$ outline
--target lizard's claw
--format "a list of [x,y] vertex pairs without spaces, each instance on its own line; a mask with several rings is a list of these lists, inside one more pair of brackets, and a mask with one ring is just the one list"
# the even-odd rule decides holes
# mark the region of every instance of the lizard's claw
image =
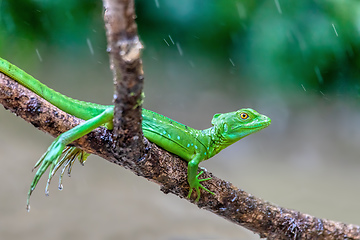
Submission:
[[53,176],[57,170],[63,165],[63,168],[59,177],[59,182],[58,189],[61,190],[63,189],[62,180],[62,178],[65,172],[66,168],[68,169],[68,175],[70,178],[72,168],[74,161],[75,161],[77,157],[80,163],[80,164],[84,166],[84,163],[90,154],[78,148],[74,147],[68,147],[63,151],[63,155],[60,161],[58,162],[53,171]]
[[189,181],[190,187],[189,193],[187,197],[188,198],[190,198],[193,190],[194,188],[197,194],[197,197],[195,201],[196,202],[198,202],[200,198],[200,188],[214,195],[214,193],[209,190],[203,186],[202,186],[200,182],[206,181],[211,179],[213,178],[199,179],[198,178],[202,173],[203,175],[203,171],[201,171],[198,175],[197,174],[195,179],[191,184]]
[[68,147],[65,149],[66,146],[57,138],[49,147],[47,151],[43,155],[35,165],[33,169],[34,170],[39,167],[35,174],[35,175],[28,192],[27,203],[27,210],[30,211],[30,197],[32,193],[35,189],[40,179],[47,169],[49,168],[49,175],[45,189],[45,193],[48,197],[49,193],[49,186],[52,178],[55,174],[58,169],[64,164],[64,168],[60,176],[59,183],[59,189],[62,190],[62,177],[66,168],[68,167],[68,174],[70,175],[73,163],[77,156],[81,164],[83,164],[89,154],[84,152],[76,147]]
[[37,184],[41,177],[50,166],[50,168],[49,177],[46,189],[45,194],[48,195],[48,186],[50,182],[52,176],[52,172],[62,152],[65,147],[58,138],[49,146],[49,147],[47,151],[46,151],[35,165],[33,169],[34,170],[38,167],[39,167],[35,174],[34,178],[32,182],[28,193],[27,202],[27,208],[28,212],[30,209],[29,200],[30,202],[30,197],[32,193],[35,189],[37,185]]

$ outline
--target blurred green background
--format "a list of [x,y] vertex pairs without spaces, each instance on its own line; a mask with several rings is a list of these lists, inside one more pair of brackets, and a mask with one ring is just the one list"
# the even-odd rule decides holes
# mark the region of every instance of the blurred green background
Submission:
[[[304,1],[291,2],[282,0],[262,1],[138,0],[136,4],[139,34],[144,45],[143,60],[145,75],[145,107],[199,129],[209,127],[212,114],[250,107],[269,116],[273,121],[270,127],[235,144],[201,165],[216,175],[257,196],[284,207],[295,209],[319,217],[350,223],[359,224],[360,180],[360,103],[360,1]],[[31,168],[53,139],[39,131],[7,111],[0,109],[0,145],[1,157],[0,180],[0,238],[5,239],[85,239],[260,239],[249,231],[202,210],[170,194],[166,195],[159,191],[159,187],[95,156],[91,157],[84,167],[74,166],[72,177],[64,179],[64,191],[58,192],[54,180],[49,199],[43,195],[44,178],[33,195],[31,213],[25,211],[26,194],[32,177]],[[112,78],[108,63],[101,1],[79,0],[0,0],[0,55],[56,90],[72,97],[105,104],[111,103],[113,93]]]

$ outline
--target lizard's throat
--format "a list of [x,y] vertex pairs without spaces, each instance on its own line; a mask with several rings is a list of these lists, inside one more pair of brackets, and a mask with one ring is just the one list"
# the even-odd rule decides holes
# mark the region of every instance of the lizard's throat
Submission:
[[209,128],[209,135],[211,140],[210,143],[210,149],[212,150],[210,154],[212,156],[214,156],[215,155],[228,146],[232,144],[232,142],[228,142],[226,138],[223,135],[223,129],[212,126],[214,127]]

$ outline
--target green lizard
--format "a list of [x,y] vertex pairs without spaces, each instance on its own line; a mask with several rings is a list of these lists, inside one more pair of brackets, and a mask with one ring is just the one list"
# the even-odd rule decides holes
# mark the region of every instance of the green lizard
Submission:
[[[199,201],[200,197],[200,188],[212,194],[212,192],[201,185],[201,182],[209,180],[211,178],[199,179],[199,176],[204,172],[197,173],[199,163],[212,157],[223,149],[241,139],[268,126],[271,122],[271,119],[249,108],[232,112],[220,114],[215,114],[211,122],[213,127],[203,130],[197,130],[177,122],[159,114],[142,108],[142,129],[145,137],[164,149],[177,155],[188,162],[187,180],[190,186],[188,198],[190,198],[194,188],[198,196],[195,201]],[[48,168],[50,169],[49,176],[46,188],[46,194],[48,194],[48,187],[51,179],[61,165],[65,165],[60,176],[59,190],[61,187],[61,178],[67,165],[70,173],[73,161],[78,156],[82,164],[88,155],[81,150],[74,147],[65,149],[67,145],[98,127],[104,125],[111,130],[113,117],[113,105],[102,105],[73,99],[59,93],[51,89],[17,67],[0,57],[0,71],[9,76],[21,84],[60,109],[85,121],[72,129],[58,136],[45,153],[36,164],[34,168],[39,167],[32,182],[28,193],[27,206],[29,209],[29,199],[39,180]]]

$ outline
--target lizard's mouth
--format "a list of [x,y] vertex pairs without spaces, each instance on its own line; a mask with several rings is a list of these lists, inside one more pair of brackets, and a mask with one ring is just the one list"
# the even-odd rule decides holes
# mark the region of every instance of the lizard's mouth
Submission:
[[246,125],[241,125],[235,128],[232,129],[235,130],[236,130],[240,128],[245,129],[249,129],[260,130],[267,127],[271,124],[271,120],[269,118],[269,120],[261,122],[256,124]]
[[271,123],[271,119],[265,116],[264,115],[261,119],[261,121],[256,124],[252,125],[254,126],[249,126],[249,128],[264,128],[270,125]]

